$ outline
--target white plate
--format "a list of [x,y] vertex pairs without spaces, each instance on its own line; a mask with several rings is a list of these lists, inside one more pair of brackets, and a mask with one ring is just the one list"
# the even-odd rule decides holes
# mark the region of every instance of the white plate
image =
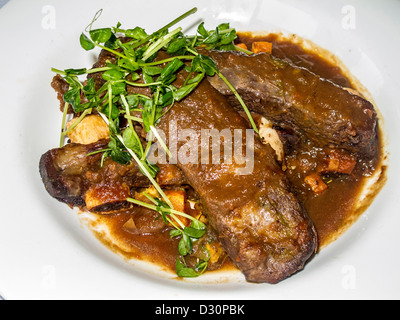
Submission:
[[[0,230],[0,295],[7,299],[314,299],[398,299],[400,295],[399,249],[400,239],[400,208],[399,131],[400,109],[398,99],[400,71],[398,57],[400,50],[399,1],[350,1],[304,1],[184,0],[174,1],[111,1],[11,0],[0,9],[1,55],[0,64],[1,140],[0,144],[2,168]],[[75,213],[48,196],[39,177],[38,162],[41,154],[58,144],[61,115],[55,95],[49,84],[53,75],[49,68],[88,67],[95,57],[87,54],[79,47],[79,36],[91,20],[96,11],[103,7],[103,13],[96,27],[114,25],[119,21],[126,27],[143,26],[148,31],[152,31],[196,5],[199,11],[180,25],[189,28],[203,19],[209,29],[222,22],[228,21],[239,30],[251,30],[284,31],[298,34],[337,54],[349,68],[371,92],[385,120],[384,126],[389,138],[390,163],[387,184],[372,205],[348,232],[321,252],[303,271],[277,285],[251,284],[238,281],[216,284],[194,284],[160,278],[128,266],[119,258],[105,248],[80,224]]]

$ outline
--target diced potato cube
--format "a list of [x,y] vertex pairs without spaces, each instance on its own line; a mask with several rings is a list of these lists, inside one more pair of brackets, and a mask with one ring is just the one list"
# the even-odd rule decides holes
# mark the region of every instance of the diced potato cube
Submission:
[[145,193],[154,198],[158,198],[159,197],[159,193],[158,192],[155,188],[156,187],[152,186],[141,192],[135,192],[135,194],[134,198],[143,202],[150,203],[152,202],[143,194]]
[[279,161],[283,161],[284,157],[284,149],[282,141],[281,141],[277,132],[273,127],[273,123],[265,118],[262,118],[261,121],[259,130],[259,134],[264,144],[270,144],[271,147],[275,150],[278,162]]
[[[101,116],[93,114],[94,115],[88,115],[81,120],[76,127],[72,129],[67,134],[71,142],[84,144],[88,144],[93,143],[99,140],[109,138],[109,130],[108,126],[101,117]],[[75,118],[67,123],[67,129],[71,127],[76,120]]]

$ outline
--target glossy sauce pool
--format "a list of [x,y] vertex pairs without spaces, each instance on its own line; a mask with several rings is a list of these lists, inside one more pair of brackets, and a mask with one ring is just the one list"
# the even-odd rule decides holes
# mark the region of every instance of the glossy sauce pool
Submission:
[[[351,174],[336,175],[326,179],[328,187],[322,194],[316,194],[304,183],[304,178],[307,173],[307,167],[312,167],[319,160],[312,148],[305,147],[304,151],[285,155],[288,168],[285,171],[294,188],[295,193],[302,203],[317,229],[320,248],[324,247],[339,237],[367,208],[386,180],[386,170],[383,137],[379,126],[378,133],[378,147],[380,151],[375,158],[365,163],[360,160]],[[256,35],[252,33],[240,33],[237,42],[246,44],[249,49],[254,41],[266,41],[272,43],[272,55],[306,69],[343,87],[352,89],[367,94],[357,80],[347,70],[335,56],[323,49],[294,35],[286,36],[279,34]],[[375,183],[375,190],[368,190],[368,194],[364,197],[368,184],[372,178]]]

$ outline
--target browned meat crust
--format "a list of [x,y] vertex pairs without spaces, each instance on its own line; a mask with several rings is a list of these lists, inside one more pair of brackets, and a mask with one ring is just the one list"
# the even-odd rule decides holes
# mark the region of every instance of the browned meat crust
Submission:
[[[178,161],[177,166],[184,174],[184,179],[198,194],[210,222],[227,254],[250,282],[261,282],[276,283],[301,270],[316,251],[317,239],[315,228],[300,203],[290,191],[290,187],[286,178],[275,158],[275,153],[268,145],[264,145],[255,137],[253,169],[250,174],[242,175],[237,174],[237,169],[243,169],[243,165],[235,163],[207,164],[185,163]],[[122,165],[123,174],[118,174],[117,164],[105,163],[105,168],[99,168],[99,155],[86,157],[88,151],[99,150],[100,146],[82,146],[73,144],[60,149],[54,149],[43,155],[40,166],[43,181],[50,194],[59,200],[72,205],[85,205],[85,196],[93,185],[87,178],[87,172],[94,172],[100,176],[98,183],[122,186],[124,182],[129,186],[148,185],[135,167],[128,169]],[[206,78],[198,88],[182,101],[178,103],[161,119],[158,128],[163,130],[168,140],[170,125],[175,123],[177,131],[190,128],[193,134],[192,138],[200,142],[201,129],[229,130],[234,137],[234,129],[242,130],[242,144],[246,146],[245,132],[249,127],[245,119],[231,107],[226,98],[211,86]],[[74,150],[83,157],[68,157]],[[200,160],[202,151],[200,143],[196,151]],[[184,75],[180,74],[176,85],[182,84]],[[64,167],[58,163],[64,159],[69,164]],[[184,142],[180,141],[177,146],[178,151]]]
[[[119,164],[107,158],[101,166],[101,161],[102,153],[87,156],[87,154],[96,151],[101,150],[107,147],[108,140],[102,140],[92,144],[84,145],[72,143],[67,145],[62,148],[55,148],[43,154],[40,160],[39,169],[42,179],[46,189],[50,195],[58,200],[71,206],[82,207],[89,206],[88,209],[95,212],[107,212],[117,210],[126,207],[128,204],[126,198],[131,196],[130,189],[134,189],[151,186],[149,180],[140,171],[138,167],[134,162],[127,165]],[[176,166],[164,165],[160,167],[160,173],[159,184],[163,186],[180,185],[185,183],[183,175]]]
[[41,156],[39,166],[39,170],[42,180],[47,191],[54,198],[71,206],[85,206],[84,195],[88,188],[84,174],[89,170],[89,168],[100,161],[101,154],[94,155],[90,157],[86,157],[87,153],[105,148],[108,143],[104,141],[99,142],[91,145],[84,145],[70,144],[62,148],[51,149]]
[[[265,53],[255,54],[250,56],[234,52],[208,51],[204,53],[211,57],[217,64],[219,69],[237,90],[251,111],[261,114],[283,128],[287,128],[306,135],[318,147],[333,145],[372,159],[378,151],[377,124],[377,116],[372,104],[360,96],[353,94],[341,87],[303,68],[298,67]],[[219,77],[213,77],[209,79],[212,85],[223,94],[229,96],[231,104],[238,105],[238,101]]]
[[[69,85],[58,73],[57,75],[53,77],[51,84],[52,88],[54,89],[57,94],[57,99],[59,100],[60,104],[60,111],[64,110],[65,103],[63,99],[63,95],[69,90]],[[73,109],[71,105],[70,107],[69,105],[67,113],[73,113]]]
[[[267,145],[262,145],[256,137],[254,144],[254,170],[249,175],[237,175],[237,169],[244,167],[234,162],[230,165],[224,164],[209,164],[177,163],[192,187],[199,195],[212,225],[215,229],[224,248],[232,260],[250,282],[263,282],[276,283],[288,277],[302,268],[316,250],[317,242],[316,232],[310,219],[290,190],[287,180],[276,160],[274,151]],[[233,135],[234,129],[245,130],[249,128],[246,121],[237,112],[233,110],[225,98],[210,85],[205,79],[192,94],[174,106],[161,120],[158,126],[169,137],[170,123],[175,123],[178,131],[187,128],[192,130],[191,139],[200,141],[201,130],[206,128],[215,129],[220,132],[228,129]],[[200,157],[202,150],[201,143],[196,151]],[[244,146],[246,137],[242,137]],[[183,143],[179,142],[178,150]]]

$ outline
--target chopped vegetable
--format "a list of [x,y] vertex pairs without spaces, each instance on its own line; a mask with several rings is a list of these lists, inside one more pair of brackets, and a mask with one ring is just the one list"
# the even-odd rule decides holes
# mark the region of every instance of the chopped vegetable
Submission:
[[[185,196],[180,193],[163,191],[155,178],[160,169],[148,161],[147,156],[155,137],[169,156],[169,150],[157,131],[157,124],[162,116],[172,108],[175,102],[182,100],[196,88],[206,76],[219,76],[233,92],[242,106],[254,130],[258,134],[258,129],[246,105],[236,90],[222,74],[213,60],[209,57],[196,51],[199,47],[209,50],[237,50],[233,42],[237,37],[236,30],[227,23],[221,23],[213,30],[207,30],[202,22],[198,27],[195,36],[183,35],[181,26],[171,31],[168,29],[188,16],[196,12],[198,8],[193,8],[151,34],[139,27],[132,29],[122,29],[119,22],[115,27],[93,29],[93,25],[100,16],[100,9],[79,39],[82,48],[87,51],[99,48],[114,55],[117,61],[107,61],[107,65],[91,69],[82,68],[61,70],[53,68],[51,70],[63,76],[70,89],[62,96],[65,104],[60,142],[61,148],[68,133],[72,135],[85,127],[88,115],[95,111],[100,115],[108,130],[110,142],[107,148],[103,150],[102,161],[107,157],[123,165],[135,161],[143,174],[147,177],[157,192],[153,194],[143,193],[146,199],[134,199],[126,194],[126,201],[157,211],[168,225],[173,226],[171,237],[181,237],[178,250],[181,256],[178,260],[177,267],[178,274],[188,274],[182,258],[192,250],[191,242],[200,238],[205,232],[206,228],[205,224],[184,212]],[[133,121],[139,121],[148,135],[147,145],[143,146],[141,141],[134,129]],[[177,73],[185,67],[188,72],[187,79],[180,88],[173,85]],[[81,82],[79,76],[100,73],[104,82],[99,89],[95,85],[93,77],[88,77],[87,81]],[[151,89],[151,95],[129,94],[129,87],[147,87]],[[66,126],[66,115],[71,107],[78,119]],[[95,206],[99,203],[95,192],[87,194],[89,205]],[[197,272],[191,274],[199,275],[207,268],[207,261],[202,261]],[[166,51],[169,57],[163,60],[155,60],[160,50]],[[120,117],[127,119],[128,125],[120,128]],[[131,112],[139,113],[141,117],[133,117]]]
[[236,47],[246,50],[248,50],[247,45],[244,43],[239,43],[235,45],[237,46]]
[[[89,211],[96,211],[96,208],[104,205],[108,205],[114,203],[122,203],[126,202],[126,198],[130,196],[130,190],[128,186],[124,183],[120,185],[97,186],[89,189],[85,194],[85,200],[86,206]],[[103,210],[102,213],[106,213]]]
[[90,144],[102,139],[107,139],[109,136],[109,129],[103,120],[99,115],[89,115],[85,117],[75,126],[74,125],[77,120],[76,118],[69,121],[66,126],[67,128],[66,134],[70,140],[74,143],[86,144]]
[[252,47],[251,51],[255,53],[259,53],[262,52],[271,54],[272,50],[272,43],[264,41],[260,41],[258,42],[254,42],[252,43]]
[[261,119],[259,132],[261,139],[261,140],[264,144],[268,144],[275,150],[278,162],[279,161],[283,161],[284,159],[284,147],[282,142],[279,136],[277,131],[273,128],[273,123],[265,118],[264,117]]
[[327,185],[325,183],[319,175],[315,173],[313,173],[311,174],[306,176],[304,180],[306,184],[308,184],[313,192],[317,194],[319,194],[323,192],[327,189]]
[[[186,192],[183,190],[166,190],[165,193],[173,205],[175,209],[176,210],[185,213]],[[188,226],[190,225],[190,221],[187,217],[180,216],[175,217],[180,220],[180,221],[183,225]],[[170,224],[168,225],[172,226],[174,225]]]
[[356,163],[356,158],[344,151],[339,149],[330,149],[323,163],[319,165],[318,170],[321,173],[327,173],[331,172],[336,173],[351,174],[355,167]]
[[205,246],[208,251],[210,255],[210,259],[209,260],[211,264],[217,263],[222,255],[223,255],[225,251],[224,250],[219,242],[215,241],[211,242],[213,243],[207,243]]

